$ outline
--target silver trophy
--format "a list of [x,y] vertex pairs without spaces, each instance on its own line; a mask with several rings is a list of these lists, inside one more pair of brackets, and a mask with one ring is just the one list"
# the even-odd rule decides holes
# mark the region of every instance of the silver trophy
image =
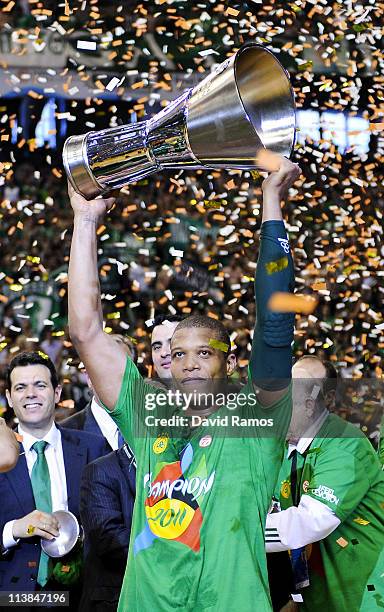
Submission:
[[76,517],[70,511],[60,510],[52,513],[57,519],[59,523],[59,535],[51,540],[41,538],[41,546],[45,553],[51,557],[56,558],[62,557],[68,554],[74,547],[78,541],[82,539],[83,536],[81,528]]
[[258,44],[248,43],[220,65],[196,87],[189,89],[152,118],[135,123],[70,137],[64,143],[63,160],[68,178],[75,190],[89,200],[109,191],[139,180],[161,170],[186,168],[197,169],[254,169],[259,167],[256,160],[259,150],[266,149],[290,157],[295,139],[295,106],[293,93],[288,74],[272,52]]

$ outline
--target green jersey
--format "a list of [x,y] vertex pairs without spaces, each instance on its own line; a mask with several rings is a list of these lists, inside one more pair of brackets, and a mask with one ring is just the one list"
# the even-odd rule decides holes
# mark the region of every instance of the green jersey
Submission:
[[[291,394],[290,389],[279,402],[267,410],[249,400],[251,391],[255,397],[251,384],[241,391],[247,395],[247,402],[242,409],[243,418],[255,417],[273,419],[280,435],[272,438],[255,427],[254,436],[246,438],[223,433],[216,435],[214,425],[206,425],[191,429],[186,437],[175,438],[165,432],[152,435],[150,427],[145,436],[137,426],[137,415],[144,417],[148,408],[147,397],[162,392],[144,382],[132,361],[128,360],[118,401],[111,415],[135,453],[137,465],[137,489],[127,566],[119,603],[119,612],[175,611],[224,612],[235,608],[242,612],[271,611],[265,553],[264,525],[284,452],[284,437],[291,418]],[[157,412],[150,410],[151,419]]]
[[383,417],[380,428],[380,432],[378,448],[378,454],[379,460],[384,470],[384,417]]
[[[303,603],[300,608],[313,612],[330,610],[336,612],[378,611],[384,608],[384,476],[375,453],[369,441],[359,429],[332,414],[328,416],[314,440],[302,455],[297,454],[296,495],[298,499],[304,494],[323,503],[333,510],[342,523],[331,534],[321,541],[308,546],[306,550],[310,585],[302,589]],[[293,505],[291,486],[291,460],[286,458],[282,465],[278,481],[278,496],[282,511]]]

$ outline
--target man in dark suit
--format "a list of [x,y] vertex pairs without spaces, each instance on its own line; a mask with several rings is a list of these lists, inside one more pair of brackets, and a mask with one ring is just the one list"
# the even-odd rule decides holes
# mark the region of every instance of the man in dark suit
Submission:
[[80,512],[85,534],[85,552],[84,585],[80,608],[81,612],[111,612],[116,610],[126,566],[135,494],[135,474],[134,457],[128,446],[124,446],[118,450],[98,459],[85,467],[81,483]]
[[[53,513],[57,510],[69,510],[79,518],[80,475],[85,465],[105,453],[105,442],[98,437],[84,432],[76,432],[57,427],[54,422],[55,405],[59,400],[61,391],[54,365],[48,357],[39,351],[20,354],[11,361],[7,373],[7,399],[19,422],[18,432],[21,437],[19,460],[14,468],[5,474],[0,474],[0,524],[1,544],[0,567],[0,590],[12,591],[67,590],[52,580],[52,563],[41,549],[41,538],[50,540],[58,535],[60,527]],[[76,595],[70,604],[72,610],[76,610]]]

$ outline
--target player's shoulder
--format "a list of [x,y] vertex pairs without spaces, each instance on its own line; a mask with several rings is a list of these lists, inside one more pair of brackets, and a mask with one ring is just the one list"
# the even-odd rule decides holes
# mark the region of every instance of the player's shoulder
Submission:
[[352,455],[356,458],[361,454],[375,454],[371,444],[366,436],[359,427],[341,418],[335,414],[330,414],[324,423],[318,435],[315,439],[323,449],[334,450],[339,453],[343,453]]
[[159,379],[154,379],[146,377],[143,373],[142,368],[139,369],[138,365],[134,362],[130,356],[127,356],[126,360],[125,369],[123,375],[123,383],[131,383],[136,384],[146,393],[154,393],[167,391],[168,387]]

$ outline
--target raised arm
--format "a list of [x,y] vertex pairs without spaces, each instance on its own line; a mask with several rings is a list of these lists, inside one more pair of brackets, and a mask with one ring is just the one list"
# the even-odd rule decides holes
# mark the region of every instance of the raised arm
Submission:
[[8,428],[4,419],[0,417],[0,473],[8,471],[14,468],[17,462],[19,455],[19,444],[16,439],[14,432]]
[[282,216],[281,201],[288,189],[300,175],[300,167],[281,156],[278,170],[271,172],[263,182],[263,213],[260,240],[260,249],[255,278],[256,322],[254,333],[250,363],[252,381],[258,393],[261,404],[267,407],[279,400],[285,393],[291,379],[292,354],[291,345],[293,338],[294,314],[271,312],[266,305],[274,292],[292,292],[294,284],[293,262]]
[[70,200],[74,213],[74,223],[69,266],[68,284],[69,316],[69,330],[71,338],[80,357],[83,362],[98,396],[109,409],[113,410],[118,398],[127,358],[126,353],[120,344],[103,331],[103,323],[97,262],[97,237],[96,230],[105,213],[114,204],[114,198],[98,199],[87,201],[69,185],[68,190]]

